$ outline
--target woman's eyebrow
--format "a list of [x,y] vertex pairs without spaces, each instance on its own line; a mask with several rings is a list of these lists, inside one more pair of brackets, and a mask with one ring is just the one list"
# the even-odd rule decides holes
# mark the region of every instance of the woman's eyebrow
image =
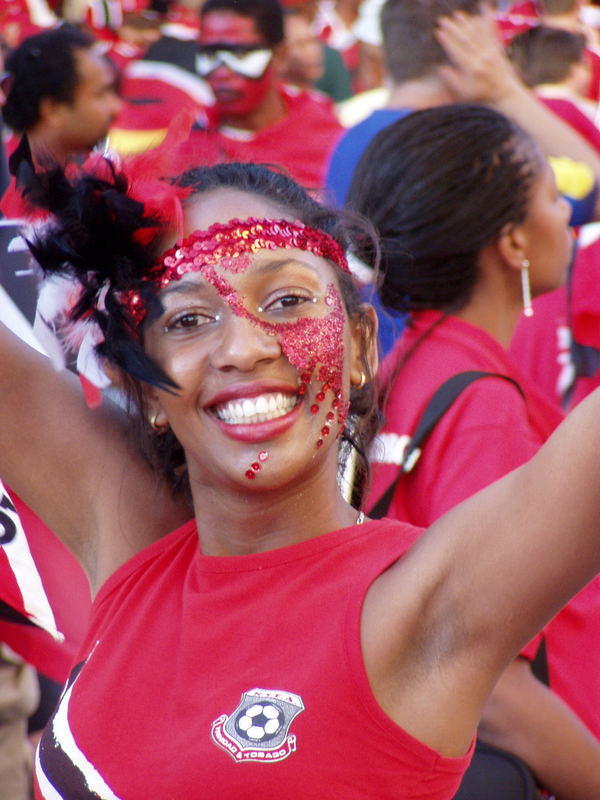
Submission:
[[197,280],[188,278],[184,278],[173,281],[166,287],[161,292],[162,297],[170,296],[172,294],[186,294],[210,291],[214,287],[201,276],[201,280]]
[[[202,276],[202,268],[178,280],[173,280],[161,292],[161,296],[166,299],[171,296],[204,293],[210,293],[214,288],[211,282]],[[270,274],[287,267],[299,266],[308,270],[319,278],[318,270],[311,264],[297,257],[281,258],[271,258],[262,263],[255,266],[254,274]],[[230,270],[224,269],[225,274]]]
[[318,275],[317,269],[311,264],[297,257],[291,257],[287,258],[282,258],[270,259],[263,264],[259,264],[256,268],[256,271],[262,273],[267,273],[276,271],[287,266],[299,265],[310,270],[314,273]]

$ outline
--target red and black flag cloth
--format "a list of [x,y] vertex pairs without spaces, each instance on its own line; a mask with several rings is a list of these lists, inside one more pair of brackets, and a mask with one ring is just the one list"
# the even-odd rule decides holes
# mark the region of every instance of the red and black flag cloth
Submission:
[[36,515],[0,482],[0,641],[7,644],[26,661],[52,680],[63,683],[68,675],[87,624],[90,602],[89,588],[83,572],[73,557]]

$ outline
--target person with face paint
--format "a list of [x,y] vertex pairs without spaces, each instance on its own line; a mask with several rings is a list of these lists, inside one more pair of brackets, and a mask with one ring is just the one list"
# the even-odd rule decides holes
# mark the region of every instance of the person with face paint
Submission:
[[278,78],[279,64],[285,47],[282,9],[276,0],[208,0],[201,8],[201,22],[196,63],[197,73],[207,81],[214,95],[215,105],[207,110],[207,117],[191,134],[189,141],[189,163],[209,164],[232,161],[275,164],[283,168],[305,187],[318,189],[323,187],[327,157],[343,131],[327,100],[317,93],[281,84]]
[[[100,356],[132,398],[130,417],[104,403],[92,412],[72,382],[0,326],[0,410],[9,423],[0,429],[0,471],[80,558],[96,593],[89,631],[56,714],[46,730],[36,757],[36,797],[122,798],[171,797],[385,798],[450,800],[467,766],[482,705],[503,667],[559,607],[600,568],[597,522],[600,506],[597,421],[600,396],[588,398],[530,463],[453,511],[425,532],[406,523],[366,519],[359,506],[367,472],[364,457],[379,418],[373,403],[376,330],[372,308],[361,304],[345,258],[352,239],[337,217],[285,176],[256,165],[227,164],[196,169],[173,183],[129,173],[100,160],[93,172],[65,177],[59,170],[40,176],[30,190],[40,204],[53,208],[56,217],[28,239],[32,252],[47,275],[68,273],[82,288],[66,320],[70,342],[94,328]],[[353,492],[341,491],[353,470]]]

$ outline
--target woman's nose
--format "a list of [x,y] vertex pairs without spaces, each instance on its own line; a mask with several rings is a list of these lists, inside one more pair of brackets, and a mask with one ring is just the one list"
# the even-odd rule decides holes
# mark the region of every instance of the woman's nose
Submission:
[[211,353],[211,361],[213,366],[220,369],[236,369],[247,372],[252,370],[259,362],[273,360],[281,356],[281,349],[279,339],[275,332],[265,327],[258,318],[254,318],[248,313],[236,313],[232,312],[225,314],[222,321],[219,339]]

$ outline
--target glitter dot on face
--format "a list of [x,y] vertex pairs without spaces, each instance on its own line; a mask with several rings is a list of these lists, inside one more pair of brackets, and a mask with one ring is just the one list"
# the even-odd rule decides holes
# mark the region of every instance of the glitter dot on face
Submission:
[[324,426],[321,430],[322,437],[323,436],[328,436],[330,432],[330,429],[326,426]]
[[310,412],[313,414],[317,414],[319,410],[319,406],[317,404],[313,404],[310,408]]
[[259,462],[265,462],[268,458],[269,456],[268,451],[259,451],[258,458]]
[[245,475],[247,479],[251,480],[255,479],[256,475],[256,473],[251,469],[250,469],[246,471]]
[[251,469],[255,471],[256,472],[260,470],[261,466],[258,462],[253,462],[251,465]]
[[316,445],[317,449],[320,449],[323,445],[323,439],[318,439]]

